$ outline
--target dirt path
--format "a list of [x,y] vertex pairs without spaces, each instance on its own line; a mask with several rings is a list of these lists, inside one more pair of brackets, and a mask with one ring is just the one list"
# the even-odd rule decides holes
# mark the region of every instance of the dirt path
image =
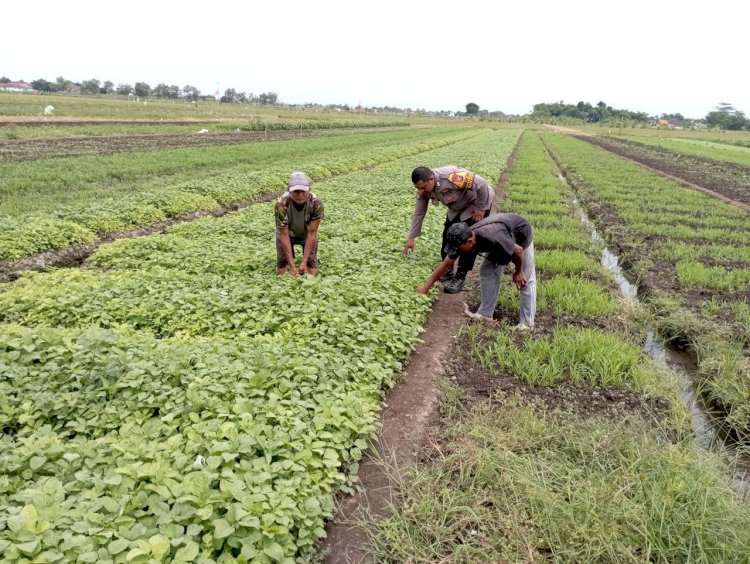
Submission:
[[381,417],[381,429],[376,442],[375,454],[369,453],[360,464],[358,476],[363,492],[339,498],[336,519],[326,525],[327,538],[319,547],[326,563],[356,563],[373,562],[368,546],[367,532],[356,524],[356,520],[366,520],[387,515],[393,494],[389,471],[407,471],[416,464],[418,451],[424,436],[437,421],[439,393],[436,384],[443,363],[452,348],[456,332],[463,321],[464,297],[462,293],[452,295],[441,293],[435,303],[422,336],[423,342],[412,356],[401,381],[391,390]]
[[562,126],[548,124],[544,124],[544,126],[552,130],[557,132],[562,133],[573,135],[584,136],[590,136],[591,134],[573,128]]

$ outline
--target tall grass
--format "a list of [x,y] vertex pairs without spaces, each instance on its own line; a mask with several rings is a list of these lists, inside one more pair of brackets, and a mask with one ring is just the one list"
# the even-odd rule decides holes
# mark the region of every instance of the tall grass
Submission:
[[623,342],[619,336],[610,335],[598,330],[573,327],[561,327],[553,335],[527,339],[520,347],[515,342],[512,335],[499,332],[493,334],[491,340],[474,341],[472,356],[487,370],[497,373],[506,372],[517,375],[532,384],[548,386],[567,378],[576,383],[586,382],[595,385],[641,388],[648,380],[648,375],[653,369],[638,348]]
[[635,420],[617,424],[587,421],[568,414],[549,414],[511,400],[500,409],[483,406],[472,410],[433,454],[433,464],[414,473],[411,480],[402,484],[396,513],[382,523],[374,540],[377,559],[384,562],[663,562],[742,563],[750,552],[750,522],[746,506],[730,492],[720,466],[698,453],[689,442],[670,444]]

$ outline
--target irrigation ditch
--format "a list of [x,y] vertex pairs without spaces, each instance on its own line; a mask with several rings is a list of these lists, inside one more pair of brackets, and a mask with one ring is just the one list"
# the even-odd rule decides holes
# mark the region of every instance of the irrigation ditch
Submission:
[[[681,398],[690,413],[693,429],[698,447],[705,450],[713,450],[720,453],[728,459],[735,461],[732,487],[739,494],[750,499],[750,455],[725,427],[722,423],[722,414],[711,409],[696,391],[696,382],[698,370],[697,359],[688,351],[679,349],[659,340],[654,329],[649,327],[645,336],[644,351],[659,365],[670,372],[681,386]],[[590,231],[592,239],[602,247],[600,264],[612,274],[621,292],[626,299],[639,303],[647,291],[628,277],[626,269],[622,266],[619,257],[608,248],[606,240],[601,234],[578,200],[574,196],[573,201],[579,219]],[[560,172],[558,178],[575,192],[575,186]]]

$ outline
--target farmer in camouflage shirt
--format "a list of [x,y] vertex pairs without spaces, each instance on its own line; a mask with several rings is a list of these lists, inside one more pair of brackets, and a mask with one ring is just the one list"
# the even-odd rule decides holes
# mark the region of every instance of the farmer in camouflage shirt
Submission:
[[[317,276],[317,249],[318,243],[317,234],[319,225],[324,216],[324,207],[322,201],[310,191],[311,183],[310,179],[302,172],[296,171],[290,177],[287,191],[276,200],[275,208],[277,264],[277,274],[281,275],[288,271],[294,276],[307,273]],[[295,265],[294,245],[302,245],[303,251],[299,269]]]
[[[414,249],[415,240],[421,233],[421,227],[430,202],[435,205],[442,203],[448,208],[442,237],[441,258],[445,259],[446,235],[451,225],[461,222],[471,225],[488,216],[494,199],[494,191],[482,177],[472,172],[452,165],[435,168],[416,167],[412,173],[412,181],[417,191],[416,204],[406,244],[403,251],[405,256]],[[473,267],[477,254],[473,250],[460,255],[456,272],[446,272],[441,281],[445,282],[444,291],[448,293],[456,293],[462,291],[466,275]]]

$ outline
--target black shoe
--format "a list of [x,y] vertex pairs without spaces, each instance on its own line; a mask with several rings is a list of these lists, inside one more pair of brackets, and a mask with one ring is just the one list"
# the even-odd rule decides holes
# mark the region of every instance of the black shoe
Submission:
[[455,276],[451,281],[444,285],[444,292],[446,293],[453,294],[461,292],[463,288],[465,281],[464,277]]
[[441,283],[445,283],[450,281],[453,280],[454,276],[454,271],[453,271],[448,270],[446,273],[441,276],[439,280]]

